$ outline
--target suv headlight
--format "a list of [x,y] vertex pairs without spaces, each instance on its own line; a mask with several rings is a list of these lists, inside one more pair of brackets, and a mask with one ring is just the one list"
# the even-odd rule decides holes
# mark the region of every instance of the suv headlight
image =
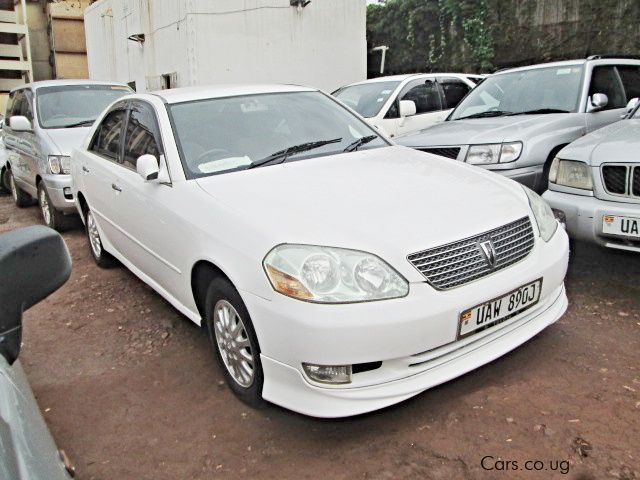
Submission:
[[515,142],[511,143],[476,145],[470,145],[466,158],[466,162],[475,165],[481,165],[513,162],[518,159],[522,151],[523,144],[520,142]]
[[70,174],[70,156],[65,156],[49,155],[48,158],[49,168],[52,174]]
[[565,160],[555,157],[552,163],[549,172],[549,181],[552,183],[569,187],[587,190],[593,190],[593,182],[589,166],[585,163],[580,161]]
[[348,249],[307,245],[284,244],[274,248],[268,253],[263,262],[264,269],[274,290],[285,295],[301,300],[322,303],[352,303],[405,297],[409,291],[408,282],[390,266],[377,256],[364,252]]
[[548,242],[554,234],[559,224],[555,217],[549,204],[536,193],[530,189],[524,186],[522,186],[528,198],[530,206],[537,223],[541,238],[546,242]]

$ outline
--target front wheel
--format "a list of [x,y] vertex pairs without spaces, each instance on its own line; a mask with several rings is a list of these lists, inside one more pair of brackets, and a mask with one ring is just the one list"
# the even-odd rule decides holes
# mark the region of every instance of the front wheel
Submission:
[[98,228],[93,214],[90,209],[87,208],[85,215],[85,225],[91,254],[96,264],[102,268],[111,268],[117,264],[116,259],[104,250]]
[[238,398],[252,407],[258,407],[262,402],[263,371],[261,366],[259,345],[251,319],[245,305],[236,289],[226,279],[218,278],[213,280],[208,289],[206,299],[206,316],[205,321],[211,344],[218,362],[222,368],[227,384]]
[[11,193],[11,188],[9,180],[8,171],[7,167],[3,167],[0,171],[0,192],[5,193]]
[[42,181],[38,185],[38,202],[43,218],[45,224],[49,227],[60,232],[68,228],[69,224],[69,219],[61,212],[56,209],[52,204],[49,195]]

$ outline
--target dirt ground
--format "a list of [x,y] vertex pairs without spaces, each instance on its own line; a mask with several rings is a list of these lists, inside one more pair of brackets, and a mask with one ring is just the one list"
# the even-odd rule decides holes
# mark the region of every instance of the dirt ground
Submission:
[[[79,479],[211,479],[215,478],[332,479],[517,479],[521,478],[640,479],[640,256],[576,244],[567,281],[570,309],[561,320],[512,353],[480,369],[398,405],[370,414],[338,421],[312,419],[269,405],[255,411],[238,402],[223,382],[221,371],[214,361],[205,333],[185,318],[126,269],[100,270],[92,261],[81,226],[63,235],[73,256],[73,276],[63,288],[26,313],[22,360],[44,415],[57,442],[76,463]],[[37,208],[16,209],[7,196],[0,197],[0,232],[41,222]]]

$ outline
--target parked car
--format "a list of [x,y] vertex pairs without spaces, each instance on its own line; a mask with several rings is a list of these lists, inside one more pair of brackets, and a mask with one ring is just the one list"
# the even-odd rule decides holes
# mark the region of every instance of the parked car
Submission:
[[433,74],[418,74],[381,77],[345,86],[333,92],[334,96],[365,118],[371,124],[390,137],[417,131],[443,121],[451,111],[483,77],[479,75],[437,73]]
[[84,146],[72,154],[73,195],[85,220],[91,253],[99,266],[107,266],[114,256],[194,322],[205,325],[228,384],[240,398],[255,406],[263,398],[303,414],[324,417],[350,416],[393,404],[491,361],[532,337],[561,316],[568,305],[563,284],[568,258],[568,240],[547,204],[529,189],[480,169],[432,156],[426,163],[422,153],[392,144],[335,99],[313,89],[291,86],[171,89],[153,94],[139,94],[116,101],[97,121]]
[[37,303],[56,290],[67,281],[71,270],[71,261],[67,248],[59,234],[44,226],[35,226],[16,230],[0,235],[0,344],[0,478],[8,480],[69,480],[73,475],[74,470],[65,454],[58,450],[41,414],[18,358],[21,346],[22,312]]
[[67,214],[76,213],[70,187],[69,158],[72,148],[80,146],[90,127],[99,113],[114,100],[132,91],[128,86],[117,84],[84,80],[54,80],[31,83],[11,91],[8,99],[4,132],[5,145],[9,152],[6,162],[5,177],[17,206],[24,207],[33,204],[33,199],[37,199],[46,225],[57,230],[63,230],[68,224]]
[[559,152],[552,164],[549,177],[549,189],[543,197],[565,217],[566,227],[571,237],[599,244],[605,247],[636,252],[640,252],[640,156],[640,106],[636,105],[626,120],[608,126],[577,140]]
[[502,174],[539,191],[547,189],[549,167],[556,155],[563,147],[582,136],[621,119],[628,111],[627,104],[640,96],[640,60],[623,59],[596,56],[583,60],[566,61],[506,70],[490,76],[468,95],[443,123],[415,134],[398,139],[398,143],[427,152],[476,165]]

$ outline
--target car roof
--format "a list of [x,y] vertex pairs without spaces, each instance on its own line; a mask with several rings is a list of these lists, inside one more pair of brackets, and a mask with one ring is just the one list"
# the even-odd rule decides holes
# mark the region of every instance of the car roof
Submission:
[[230,84],[228,85],[214,85],[208,86],[186,87],[149,92],[161,98],[167,103],[178,103],[213,98],[219,98],[248,95],[276,93],[311,92],[318,90],[313,88],[295,85],[275,84]]
[[60,86],[83,85],[107,85],[127,87],[129,86],[123,83],[108,81],[101,81],[82,79],[60,79],[56,80],[47,80],[28,83],[12,89],[11,92],[28,88],[35,90],[43,87]]
[[434,72],[432,73],[419,73],[405,74],[385,76],[368,79],[362,81],[351,83],[343,87],[373,83],[392,81],[396,81],[401,82],[414,77],[425,76],[448,76],[481,77],[485,76],[481,74],[465,73],[443,72]]
[[606,65],[611,64],[621,64],[640,65],[640,60],[636,59],[608,57],[593,57],[595,58],[569,60],[536,64],[520,67],[509,68],[498,71],[493,75],[498,75],[511,72],[531,70],[540,68],[570,66],[580,66],[591,63]]

